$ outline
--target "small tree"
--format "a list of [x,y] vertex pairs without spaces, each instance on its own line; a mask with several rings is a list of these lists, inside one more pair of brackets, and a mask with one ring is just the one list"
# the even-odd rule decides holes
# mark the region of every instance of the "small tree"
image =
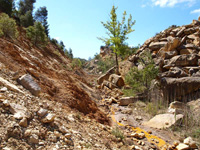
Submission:
[[31,39],[31,41],[35,44],[33,45],[44,44],[47,42],[47,37],[45,33],[45,29],[44,28],[40,22],[36,22],[35,21],[34,26],[29,26],[26,30],[26,34],[29,39]]
[[103,22],[101,22],[106,29],[108,30],[107,35],[108,33],[108,38],[98,38],[101,40],[107,45],[110,45],[111,48],[115,54],[115,58],[117,70],[115,71],[118,73],[119,66],[118,61],[118,56],[124,53],[124,51],[127,47],[125,42],[128,38],[127,35],[135,30],[132,29],[132,28],[135,23],[135,21],[132,21],[132,17],[131,14],[128,20],[127,24],[125,23],[126,19],[126,11],[124,11],[122,20],[120,23],[117,19],[117,15],[116,13],[117,7],[113,6],[111,11],[110,14],[110,20],[105,23]]
[[0,36],[4,36],[3,35],[6,37],[12,38],[16,38],[18,34],[16,23],[14,19],[10,18],[9,17],[7,14],[3,13],[1,14],[0,15]]

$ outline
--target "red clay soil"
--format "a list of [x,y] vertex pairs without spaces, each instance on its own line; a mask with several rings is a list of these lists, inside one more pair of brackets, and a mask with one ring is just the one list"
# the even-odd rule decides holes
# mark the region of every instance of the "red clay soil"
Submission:
[[55,101],[62,102],[63,104],[75,109],[91,117],[91,118],[95,118],[98,122],[105,124],[109,122],[107,117],[104,113],[99,110],[95,102],[91,100],[88,94],[82,89],[79,86],[73,79],[74,78],[88,85],[87,80],[88,77],[84,74],[84,72],[80,70],[75,72],[75,71],[69,69],[69,65],[70,61],[55,45],[48,43],[48,45],[44,48],[33,46],[30,41],[21,36],[16,40],[14,41],[7,39],[0,38],[0,62],[2,63],[18,77],[26,73],[31,74],[35,79],[37,83],[41,86],[43,95],[45,94],[50,99]]

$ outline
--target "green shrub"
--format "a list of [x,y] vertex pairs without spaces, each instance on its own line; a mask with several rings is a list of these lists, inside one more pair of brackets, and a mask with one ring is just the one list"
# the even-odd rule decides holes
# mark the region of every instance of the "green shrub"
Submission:
[[98,70],[102,72],[103,73],[104,73],[112,67],[115,66],[115,60],[112,58],[105,58],[104,60],[100,57],[99,56],[97,64],[98,66]]
[[72,69],[79,68],[79,69],[82,68],[82,63],[80,59],[78,58],[74,58],[72,61],[71,65]]
[[32,41],[34,45],[42,44],[42,45],[46,44],[47,40],[47,38],[44,27],[42,25],[40,22],[36,22],[35,21],[34,26],[29,26],[26,30],[26,34],[28,38]]
[[14,19],[10,18],[9,17],[7,14],[3,13],[1,14],[0,15],[0,36],[3,36],[11,38],[16,38],[18,34],[17,27],[16,23]]
[[113,128],[111,132],[116,138],[120,138],[121,140],[124,139],[124,133],[123,135],[122,131],[119,131],[121,130],[117,127],[116,127],[114,128]]
[[130,85],[134,92],[137,93],[141,93],[148,92],[150,88],[151,82],[154,78],[155,79],[158,74],[158,69],[155,65],[151,57],[151,54],[148,52],[147,52],[140,56],[140,60],[139,63],[145,68],[141,69],[138,69],[138,67],[134,67],[129,71],[125,77],[125,80],[126,84]]

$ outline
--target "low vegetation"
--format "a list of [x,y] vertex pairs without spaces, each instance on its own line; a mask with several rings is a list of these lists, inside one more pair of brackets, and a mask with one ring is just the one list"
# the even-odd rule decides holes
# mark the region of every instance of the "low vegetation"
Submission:
[[17,26],[15,20],[11,18],[6,14],[5,13],[1,13],[0,16],[0,37],[3,36],[10,38],[16,38],[18,35]]
[[158,67],[157,69],[151,57],[151,55],[148,51],[141,56],[140,57],[139,63],[141,67],[142,68],[137,67],[133,67],[128,73],[125,77],[125,82],[132,88],[128,90],[129,91],[124,93],[126,94],[127,92],[130,96],[131,90],[133,95],[134,95],[138,93],[143,93],[146,95],[148,95],[149,89],[150,89],[151,81],[156,78],[156,77],[158,74]]
[[36,22],[35,21],[34,26],[29,26],[26,30],[26,36],[31,40],[34,45],[40,45],[38,44],[42,45],[45,45],[47,42],[47,37],[45,31],[45,29],[40,22]]
[[113,129],[111,133],[117,138],[120,138],[122,141],[124,138],[124,133],[123,135],[122,131],[119,131],[121,130],[117,127],[113,128]]
[[99,57],[99,55],[96,55],[95,59],[96,57],[96,60],[98,60],[97,64],[98,66],[98,70],[103,73],[104,73],[112,67],[115,66],[115,61],[113,57],[109,58],[108,57],[106,58]]

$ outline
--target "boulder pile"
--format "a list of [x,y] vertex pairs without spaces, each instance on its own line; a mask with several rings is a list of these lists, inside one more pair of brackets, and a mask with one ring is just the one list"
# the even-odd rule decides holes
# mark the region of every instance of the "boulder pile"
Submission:
[[164,98],[170,102],[177,100],[185,101],[186,102],[192,99],[199,97],[198,90],[199,92],[200,68],[200,19],[198,20],[193,20],[192,24],[181,26],[182,27],[173,26],[161,32],[154,37],[147,40],[140,48],[137,53],[129,57],[129,61],[133,62],[134,64],[139,65],[138,60],[143,53],[147,51],[151,53],[153,59],[156,65],[159,66],[160,71],[160,75],[159,75],[164,96]]

